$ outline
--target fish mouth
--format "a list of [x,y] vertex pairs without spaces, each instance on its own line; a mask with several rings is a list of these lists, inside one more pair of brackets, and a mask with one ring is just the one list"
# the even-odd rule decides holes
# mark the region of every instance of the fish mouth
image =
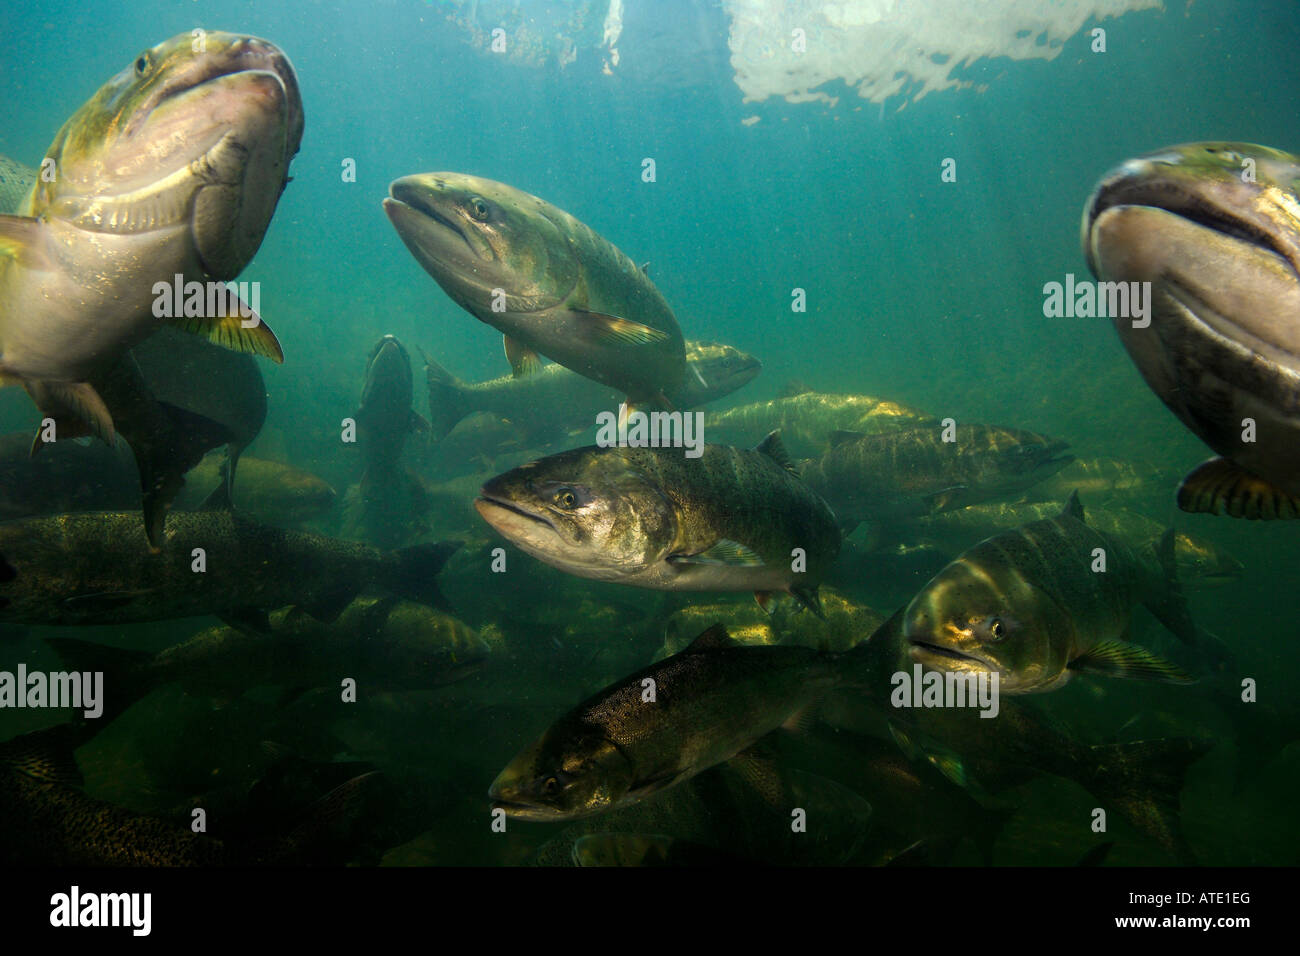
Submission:
[[925,658],[938,658],[955,662],[978,665],[981,670],[994,670],[989,662],[981,658],[961,652],[951,648],[925,641],[909,638],[910,649],[909,656],[918,663],[925,663]]
[[287,56],[275,44],[257,37],[209,34],[206,42],[218,48],[195,59],[191,65],[180,69],[157,89],[126,127],[128,136],[141,126],[162,106],[208,90],[216,84],[233,80],[270,81],[268,87],[277,91],[283,105],[286,127],[286,154],[291,157],[298,152],[304,127],[304,119],[300,91],[295,72]]
[[502,810],[508,818],[519,820],[542,822],[552,822],[565,817],[565,814],[535,804],[513,801],[493,796],[489,793],[492,811]]
[[380,369],[391,368],[399,371],[404,367],[409,369],[409,355],[404,347],[397,338],[391,335],[385,335],[376,345],[372,351],[367,366],[367,377],[371,379]]
[[[1300,354],[1300,331],[1288,320],[1300,298],[1300,203],[1290,183],[1300,171],[1294,156],[1282,161],[1262,148],[1244,146],[1197,149],[1184,147],[1126,162],[1097,186],[1084,209],[1082,239],[1088,266],[1099,280],[1147,281],[1164,302],[1165,321],[1196,335],[1196,339],[1234,355],[1252,351],[1294,375]],[[1145,375],[1165,373],[1167,347],[1143,346],[1134,356]],[[1241,170],[1224,165],[1225,159],[1258,158],[1260,181],[1242,181]]]
[[539,514],[526,510],[509,499],[493,495],[483,489],[473,503],[479,514],[493,527],[501,531],[503,524],[509,527],[510,520],[506,515],[513,515],[545,528],[558,536],[559,532],[552,521]]
[[1247,187],[1234,175],[1217,175],[1207,179],[1192,178],[1187,174],[1197,167],[1179,163],[1177,151],[1127,161],[1099,183],[1085,207],[1083,225],[1084,253],[1094,274],[1099,275],[1092,242],[1093,227],[1104,212],[1117,207],[1136,206],[1164,211],[1202,228],[1275,255],[1285,263],[1296,279],[1300,282],[1300,240],[1295,229],[1282,228],[1259,208],[1265,204],[1245,201],[1260,196],[1259,190],[1244,191]]
[[471,263],[494,258],[490,246],[477,247],[463,225],[441,211],[431,197],[431,190],[413,177],[405,177],[390,184],[388,197],[383,200],[384,209],[394,227],[423,264],[437,264],[450,269],[468,259]]

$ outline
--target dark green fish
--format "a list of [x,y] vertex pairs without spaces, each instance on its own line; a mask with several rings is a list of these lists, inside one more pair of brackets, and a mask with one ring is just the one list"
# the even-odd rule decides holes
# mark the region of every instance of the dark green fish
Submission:
[[[630,805],[747,751],[762,737],[791,720],[833,688],[852,682],[857,651],[839,655],[797,647],[738,645],[720,625],[705,631],[686,650],[641,670],[601,690],[555,722],[507,765],[489,789],[489,798],[509,816],[540,821],[572,820]],[[756,752],[743,758],[758,767],[764,762]]]
[[818,584],[840,549],[840,534],[829,507],[797,478],[776,434],[752,450],[704,444],[700,458],[687,457],[682,448],[581,448],[534,461],[488,481],[475,504],[484,519],[516,546],[548,564],[578,576],[655,589],[681,591],[754,591],[764,605],[775,591],[787,593],[816,610]]
[[221,508],[171,515],[160,553],[150,553],[137,517],[128,514],[81,513],[0,523],[0,552],[16,571],[14,580],[0,586],[0,597],[9,602],[0,612],[0,622],[63,625],[123,623],[211,615],[265,629],[268,611],[292,605],[322,619],[333,619],[362,591],[372,589],[445,608],[434,578],[460,542],[423,545],[389,553],[356,543],[261,525]]
[[384,335],[369,355],[360,405],[354,415],[357,443],[363,462],[363,470],[355,490],[348,495],[344,536],[360,538],[387,550],[399,546],[416,530],[411,519],[416,507],[417,479],[404,463],[403,454],[411,434],[429,432],[428,422],[412,410],[413,380],[410,358],[406,349],[394,335]]
[[364,819],[376,776],[372,773],[351,779],[319,800],[294,830],[261,846],[239,845],[91,797],[79,789],[82,780],[71,751],[82,742],[84,732],[68,724],[15,738],[0,745],[0,863],[24,866],[155,866],[280,865],[303,862],[304,853],[314,853],[344,825]]
[[[486,411],[509,423],[513,439],[526,448],[593,429],[597,413],[615,408],[619,400],[616,391],[559,365],[545,365],[534,374],[523,377],[508,376],[477,383],[463,383],[425,355],[429,394],[429,409],[435,440],[442,440],[465,416]],[[679,387],[666,393],[670,403],[677,409],[693,408],[720,399],[751,381],[761,370],[761,363],[752,356],[720,343],[686,341],[687,374]]]
[[945,441],[946,430],[938,424],[930,427],[894,430],[868,436],[842,430],[831,434],[831,449],[822,458],[805,463],[803,479],[829,503],[845,529],[865,520],[882,525],[893,525],[904,520],[1018,493],[1058,471],[1072,460],[1067,443],[1027,431],[980,425],[955,426],[951,441]]
[[337,687],[343,678],[353,678],[361,693],[427,689],[462,678],[486,660],[491,650],[475,631],[452,616],[411,602],[363,597],[352,602],[333,622],[321,622],[294,607],[272,613],[268,633],[227,626],[210,627],[181,643],[156,653],[127,650],[70,638],[46,638],[70,670],[104,673],[106,682],[115,689],[119,709],[165,683],[177,681],[190,693],[232,699],[257,686],[278,685],[292,696],[317,687]]
[[[314,473],[280,462],[243,455],[234,483],[233,502],[236,510],[262,523],[294,527],[324,517],[336,506],[337,493],[331,485]],[[224,477],[224,462],[218,453],[207,456],[187,474],[185,487],[173,506],[180,511],[198,511]]]
[[1001,698],[997,718],[984,719],[976,707],[897,708],[890,705],[894,674],[912,672],[911,643],[903,636],[904,610],[900,610],[867,640],[860,673],[867,674],[863,692],[855,697],[858,713],[851,709],[837,715],[841,724],[865,732],[879,733],[881,721],[889,721],[896,742],[982,802],[1045,773],[1072,780],[1087,790],[1102,808],[1114,809],[1172,854],[1181,863],[1195,863],[1195,856],[1182,833],[1179,818],[1180,795],[1187,769],[1214,747],[1211,740],[1179,737],[1097,745],[1083,743],[1033,702],[1039,698],[1010,696]]
[[874,396],[802,391],[797,393],[707,414],[704,426],[712,441],[739,444],[756,441],[773,431],[779,431],[793,454],[802,457],[823,454],[833,433],[843,431],[871,434],[898,428],[910,428],[937,422],[931,415],[890,400]]
[[[984,539],[1028,522],[1055,518],[1061,510],[1058,502],[1034,501],[985,503],[925,517],[914,523],[907,532],[914,539],[956,554]],[[1240,581],[1245,567],[1227,550],[1201,536],[1179,530],[1174,537],[1177,578],[1187,589],[1221,587]],[[1100,508],[1088,506],[1087,523],[1092,527],[1122,542],[1147,564],[1158,562],[1156,550],[1166,529],[1164,525],[1144,515],[1122,507]]]
[[383,208],[410,252],[459,306],[504,334],[507,356],[516,376],[537,370],[539,354],[627,395],[631,403],[662,402],[679,387],[686,374],[683,338],[671,308],[643,270],[612,244],[571,215],[537,197],[502,183],[461,173],[441,172],[407,176],[393,182]]
[[1126,641],[1134,608],[1142,603],[1183,640],[1195,644],[1198,639],[1174,574],[1172,531],[1162,541],[1159,566],[1148,565],[1116,539],[1087,525],[1077,496],[1072,496],[1061,514],[996,535],[970,548],[933,578],[905,609],[902,632],[911,645],[911,658],[929,669],[970,674],[999,674],[999,692],[1007,694],[1050,691],[1059,688],[1076,672],[1090,671],[1111,676],[1189,683],[1192,679],[1179,668]]

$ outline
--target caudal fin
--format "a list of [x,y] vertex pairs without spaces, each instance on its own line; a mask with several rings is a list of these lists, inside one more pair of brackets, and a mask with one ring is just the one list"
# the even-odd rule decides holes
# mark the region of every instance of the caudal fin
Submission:
[[1162,536],[1156,546],[1156,555],[1159,565],[1159,579],[1155,581],[1143,604],[1178,638],[1189,645],[1201,644],[1201,635],[1193,621],[1177,575],[1174,532],[1171,527]]
[[445,438],[452,430],[470,411],[466,398],[464,385],[453,375],[420,350],[425,362],[425,371],[428,390],[429,414],[429,434],[432,441],[437,442]]
[[1087,749],[1093,759],[1093,771],[1087,787],[1102,803],[1103,809],[1112,807],[1137,828],[1160,844],[1182,865],[1193,865],[1198,861],[1183,835],[1179,815],[1180,796],[1188,768],[1215,745],[1212,741],[1181,737],[1094,746]]
[[166,425],[156,433],[138,436],[130,442],[139,474],[142,493],[142,508],[146,534],[150,547],[156,551],[161,547],[166,514],[185,483],[184,476],[212,449],[231,441],[232,436],[227,428],[210,419],[173,405],[159,401],[158,406]]
[[462,545],[462,541],[444,541],[439,543],[418,545],[395,551],[396,566],[392,578],[388,583],[392,592],[398,596],[444,610],[451,610],[449,604],[437,585],[436,578],[447,561]]

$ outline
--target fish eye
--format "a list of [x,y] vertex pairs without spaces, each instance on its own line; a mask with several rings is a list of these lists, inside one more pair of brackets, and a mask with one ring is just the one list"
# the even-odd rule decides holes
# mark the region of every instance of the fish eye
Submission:
[[485,221],[489,218],[490,208],[486,202],[481,197],[473,197],[468,203],[471,216],[478,221]]
[[556,776],[550,776],[545,779],[542,786],[542,792],[547,795],[556,795],[560,790],[560,782]]
[[148,53],[142,53],[137,59],[134,64],[136,75],[142,77],[147,73],[150,65]]
[[564,486],[556,490],[553,499],[556,505],[565,509],[572,509],[576,507],[578,503],[578,496],[576,490],[570,487]]
[[1004,638],[1006,634],[1006,628],[1001,619],[996,618],[990,623],[989,632],[993,640],[1000,640]]

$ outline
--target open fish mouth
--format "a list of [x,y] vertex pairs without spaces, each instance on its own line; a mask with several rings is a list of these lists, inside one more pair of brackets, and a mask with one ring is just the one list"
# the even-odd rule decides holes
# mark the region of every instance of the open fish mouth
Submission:
[[273,43],[256,37],[242,36],[230,38],[227,42],[222,34],[213,34],[208,38],[214,48],[211,54],[198,56],[189,67],[180,69],[149,96],[148,100],[130,121],[125,131],[128,136],[139,127],[163,105],[210,88],[212,84],[237,78],[241,80],[265,80],[281,100],[285,114],[286,150],[290,157],[298,151],[304,126],[301,96],[295,72],[287,56]]
[[1260,213],[1255,217],[1229,203],[1218,201],[1212,192],[1213,182],[1200,189],[1162,175],[1159,170],[1169,162],[1158,158],[1131,159],[1098,185],[1086,206],[1084,215],[1085,251],[1095,275],[1097,271],[1088,237],[1098,219],[1106,210],[1122,206],[1146,207],[1167,212],[1220,235],[1276,255],[1300,281],[1300,249],[1293,238],[1280,235],[1269,227],[1269,221]]
[[400,178],[390,185],[389,195],[383,201],[385,212],[404,240],[417,247],[422,256],[439,263],[453,263],[467,256],[474,261],[492,258],[490,247],[477,248],[462,225],[439,210],[436,204],[430,201],[427,188]]
[[989,662],[981,658],[961,652],[951,648],[940,645],[914,639],[909,639],[910,649],[909,654],[914,661],[923,662],[926,657],[935,657],[952,661],[979,665],[980,669],[991,670],[995,669]]

